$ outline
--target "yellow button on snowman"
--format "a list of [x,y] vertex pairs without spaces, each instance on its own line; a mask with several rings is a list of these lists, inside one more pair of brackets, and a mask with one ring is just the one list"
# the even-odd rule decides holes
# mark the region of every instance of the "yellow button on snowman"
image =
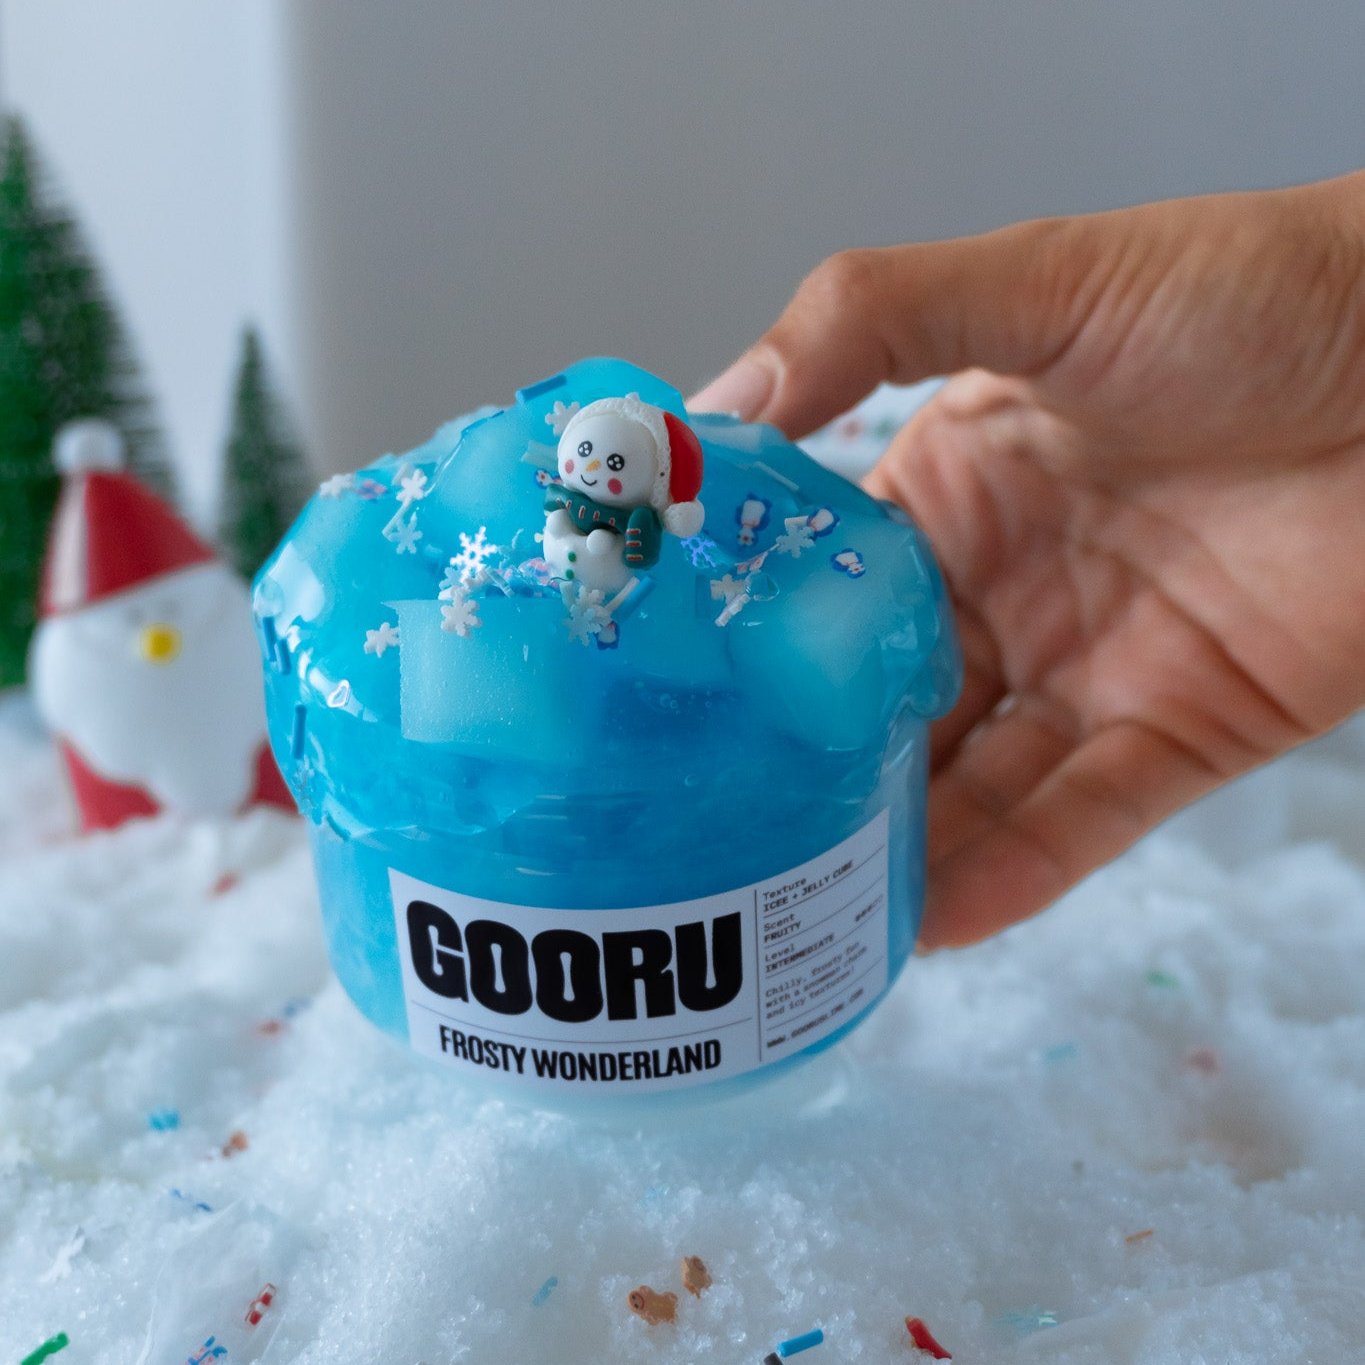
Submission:
[[554,579],[611,597],[629,591],[638,571],[648,570],[658,561],[663,530],[684,540],[699,533],[705,512],[697,499],[702,479],[702,450],[695,433],[679,418],[632,395],[599,399],[576,412],[564,426],[557,449],[558,482],[548,488],[542,553]]

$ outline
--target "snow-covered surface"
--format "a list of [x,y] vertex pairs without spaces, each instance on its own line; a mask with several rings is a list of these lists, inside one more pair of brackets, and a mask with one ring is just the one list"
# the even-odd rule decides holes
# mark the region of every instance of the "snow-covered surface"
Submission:
[[[326,970],[305,843],[294,822],[262,810],[232,824],[137,823],[109,836],[70,837],[54,758],[21,697],[0,704],[0,1363],[18,1361],[60,1332],[70,1339],[55,1362],[172,1365],[200,1356],[210,1335],[225,1362],[712,1362],[756,1365],[780,1341],[820,1325],[826,1338],[802,1363],[917,1361],[902,1320],[914,1314],[963,1362],[1353,1362],[1365,1352],[1365,748],[1358,725],[1243,782],[1170,826],[1038,920],[973,950],[913,962],[875,1019],[796,1085],[640,1128],[521,1113],[463,1095],[441,1072],[396,1050],[353,1013]],[[640,1282],[680,1294],[677,1325],[649,1327],[626,1311],[626,1294]],[[681,1291],[678,1259],[701,1255],[716,1282],[698,1301]],[[254,1329],[244,1316],[267,1281],[279,1290]]]

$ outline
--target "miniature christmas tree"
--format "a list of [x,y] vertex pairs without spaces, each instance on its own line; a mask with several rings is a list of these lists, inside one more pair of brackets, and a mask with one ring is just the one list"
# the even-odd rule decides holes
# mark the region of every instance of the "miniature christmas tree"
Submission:
[[28,643],[36,618],[36,601],[48,526],[61,485],[50,458],[54,435],[66,421],[99,416],[117,424],[125,439],[131,469],[154,486],[168,487],[166,466],[113,311],[100,286],[95,267],[83,251],[75,223],[44,192],[41,173],[20,123],[12,119],[5,128],[0,187],[0,687],[22,682]]
[[224,485],[220,518],[220,542],[243,576],[251,578],[278,543],[306,499],[312,481],[305,457],[289,434],[283,415],[270,390],[259,338],[253,328],[245,330],[233,407],[233,423],[224,463]]

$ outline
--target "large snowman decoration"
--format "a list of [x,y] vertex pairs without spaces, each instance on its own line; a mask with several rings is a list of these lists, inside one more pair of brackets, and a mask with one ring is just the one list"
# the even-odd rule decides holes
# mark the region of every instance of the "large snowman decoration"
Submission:
[[564,427],[557,448],[558,483],[548,489],[542,553],[555,579],[610,596],[628,588],[638,571],[647,570],[658,561],[663,530],[684,539],[697,534],[703,523],[703,507],[696,499],[702,482],[702,450],[695,433],[676,415],[646,404],[635,395],[597,400],[576,412]]
[[122,443],[114,427],[90,419],[71,424],[59,433],[53,457],[65,480],[50,534],[41,601],[41,618],[31,653],[30,679],[37,708],[57,737],[84,828],[110,828],[134,816],[169,810],[190,816],[227,815],[254,801],[293,806],[264,741],[266,720],[247,587],[168,507],[122,469]]

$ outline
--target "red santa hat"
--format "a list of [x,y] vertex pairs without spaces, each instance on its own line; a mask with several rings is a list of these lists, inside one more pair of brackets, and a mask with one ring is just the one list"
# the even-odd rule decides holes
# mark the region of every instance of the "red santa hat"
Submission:
[[643,426],[651,434],[656,454],[656,474],[649,502],[660,515],[664,528],[682,540],[695,535],[703,528],[704,508],[697,498],[701,487],[703,471],[703,451],[698,437],[682,419],[671,413],[643,402],[636,393],[597,400],[580,409],[567,424],[560,439],[567,440],[574,427],[584,419],[595,414],[612,413]]
[[702,483],[703,455],[699,439],[691,428],[674,414],[664,411],[662,416],[668,439],[668,480],[667,505],[659,509],[665,528],[678,537],[685,539],[695,535],[701,530],[704,518],[704,508],[697,498]]
[[39,607],[44,618],[70,612],[187,567],[216,561],[217,555],[162,501],[123,470],[123,443],[116,429],[106,422],[88,418],[62,427],[54,444],[54,463],[65,479],[50,531]]

